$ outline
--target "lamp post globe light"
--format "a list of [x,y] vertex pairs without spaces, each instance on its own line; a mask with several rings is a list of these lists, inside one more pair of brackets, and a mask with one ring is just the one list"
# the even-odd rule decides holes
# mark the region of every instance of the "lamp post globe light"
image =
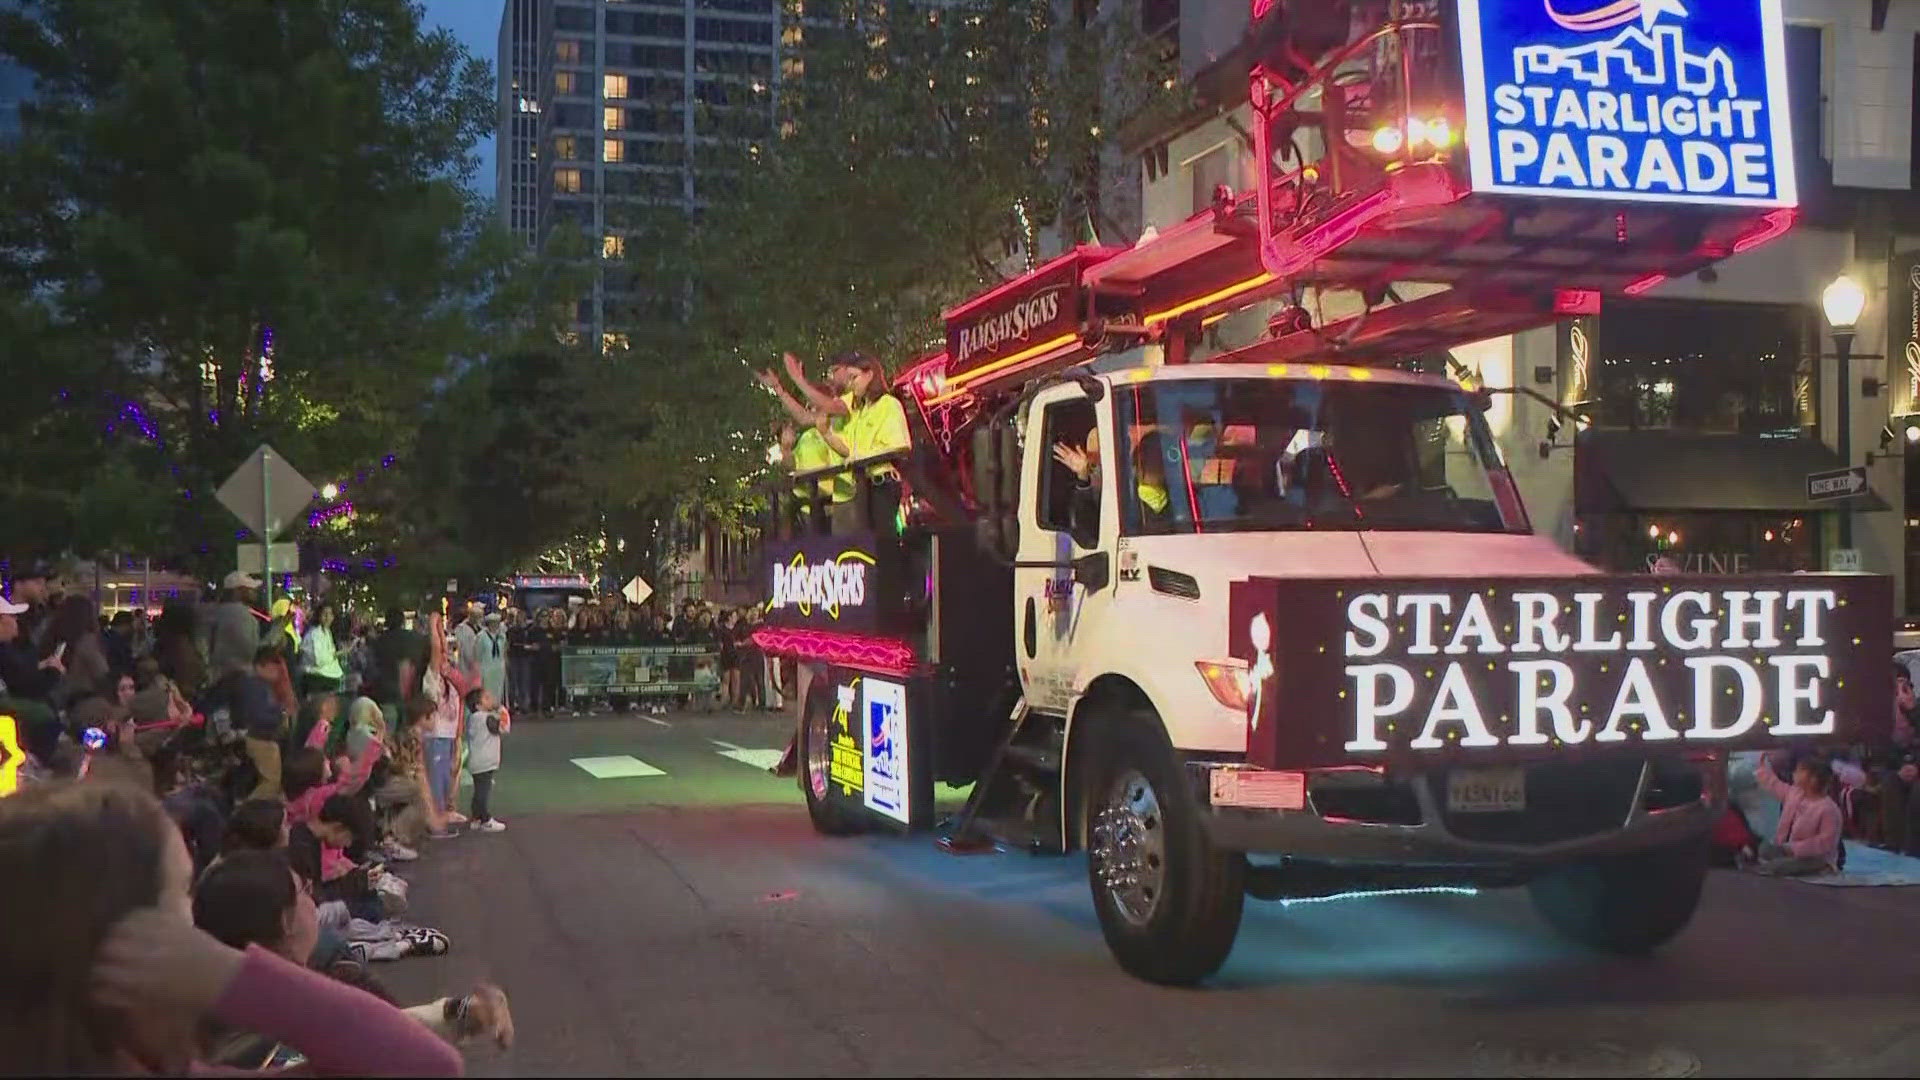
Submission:
[[1844,273],[1827,286],[1822,295],[1822,305],[1829,323],[1835,333],[1853,331],[1865,307],[1866,295],[1862,286]]
[[[1851,352],[1856,326],[1866,304],[1865,289],[1848,275],[1842,274],[1826,287],[1822,295],[1822,306],[1831,329],[1836,349],[1838,400],[1838,449],[1843,467],[1852,468],[1851,401],[1852,393],[1850,367]],[[1844,502],[1839,509],[1839,545],[1843,550],[1852,548],[1852,507]]]

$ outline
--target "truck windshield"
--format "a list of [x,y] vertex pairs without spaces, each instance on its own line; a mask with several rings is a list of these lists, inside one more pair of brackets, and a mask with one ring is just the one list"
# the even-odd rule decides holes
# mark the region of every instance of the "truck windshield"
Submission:
[[1459,532],[1526,532],[1524,512],[1472,399],[1453,387],[1343,379],[1295,381],[1251,377],[1140,382],[1116,393],[1117,420],[1131,450],[1119,463],[1123,529],[1128,535],[1282,530],[1435,530]]

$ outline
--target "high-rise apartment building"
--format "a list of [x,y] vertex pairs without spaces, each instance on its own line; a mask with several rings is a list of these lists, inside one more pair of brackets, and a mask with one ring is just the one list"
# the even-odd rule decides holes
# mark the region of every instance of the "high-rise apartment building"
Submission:
[[543,31],[542,11],[551,6],[541,0],[504,0],[497,56],[499,94],[496,163],[496,191],[505,225],[531,246],[537,242],[541,232],[540,210],[542,93],[548,37]]
[[613,259],[624,252],[626,210],[655,206],[694,211],[704,198],[691,162],[701,145],[766,136],[772,123],[783,15],[782,0],[505,0],[500,39],[500,148],[497,166],[501,208],[509,227],[533,244],[562,221],[580,227],[610,260],[596,276],[594,295],[581,299],[575,329],[609,345],[620,340],[610,327],[635,300],[632,283]]

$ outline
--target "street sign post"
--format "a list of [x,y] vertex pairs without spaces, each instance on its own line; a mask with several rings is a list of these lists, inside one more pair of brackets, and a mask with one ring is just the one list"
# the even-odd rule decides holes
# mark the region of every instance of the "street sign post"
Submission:
[[259,538],[261,546],[261,575],[265,591],[262,605],[271,605],[272,569],[279,556],[270,544],[313,499],[316,488],[270,446],[263,444],[239,467],[217,491],[217,499]]
[[1862,467],[1849,468],[1808,474],[1806,493],[1809,501],[1820,501],[1847,498],[1864,492],[1867,487],[1866,469]]

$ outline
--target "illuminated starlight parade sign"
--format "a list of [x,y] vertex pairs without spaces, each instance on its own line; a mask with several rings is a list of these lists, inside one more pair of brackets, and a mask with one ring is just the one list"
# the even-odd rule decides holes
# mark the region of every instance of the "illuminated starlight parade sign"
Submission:
[[[1258,689],[1249,759],[1271,767],[1331,766],[1362,760],[1447,756],[1521,758],[1572,746],[1619,747],[1650,744],[1717,749],[1757,747],[1792,737],[1847,742],[1890,708],[1885,660],[1891,587],[1887,578],[1793,575],[1780,577],[1520,579],[1492,583],[1363,579],[1345,581],[1260,579],[1234,585],[1235,655],[1272,672]],[[1262,630],[1275,636],[1270,648],[1260,648]]]
[[1476,190],[1562,197],[1764,206],[1797,205],[1786,78],[1784,24],[1779,0],[1458,0],[1473,186]]

